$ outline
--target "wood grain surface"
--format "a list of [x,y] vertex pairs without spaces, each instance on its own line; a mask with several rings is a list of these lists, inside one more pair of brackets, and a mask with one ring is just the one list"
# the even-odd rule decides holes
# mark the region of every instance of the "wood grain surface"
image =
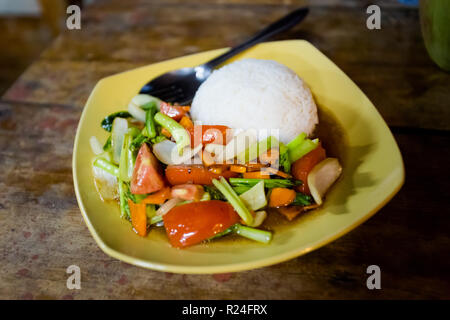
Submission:
[[[347,235],[320,249],[298,258],[270,267],[239,273],[211,275],[182,275],[156,272],[128,265],[105,255],[95,243],[83,221],[74,196],[71,163],[73,141],[82,107],[96,82],[105,76],[172,57],[237,44],[264,26],[306,1],[246,0],[162,1],[128,0],[103,0],[82,11],[82,30],[64,32],[27,70],[0,100],[0,262],[0,299],[345,299],[450,299],[450,232],[450,184],[449,85],[450,75],[438,69],[428,58],[421,39],[417,9],[401,5],[394,0],[374,1],[382,7],[382,30],[368,31],[365,26],[367,1],[347,1],[329,0],[311,1],[311,14],[304,23],[276,39],[307,39],[328,56],[356,82],[375,104],[392,129],[403,155],[406,169],[406,184],[395,198],[371,219]],[[373,264],[379,265],[382,272],[382,290],[368,290],[366,268]],[[73,264],[81,266],[81,290],[68,290],[66,268]]]

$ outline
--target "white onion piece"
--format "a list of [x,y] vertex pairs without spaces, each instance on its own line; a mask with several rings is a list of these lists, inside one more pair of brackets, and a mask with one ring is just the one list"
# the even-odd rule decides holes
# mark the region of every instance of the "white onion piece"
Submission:
[[263,210],[255,212],[253,223],[249,226],[254,227],[258,227],[263,223],[267,216],[267,215],[266,211]]
[[99,141],[98,140],[95,136],[91,136],[90,140],[90,145],[92,150],[95,155],[101,155],[99,154],[103,153],[103,148]]
[[114,119],[112,127],[111,136],[111,142],[113,153],[113,161],[117,164],[118,164],[120,160],[120,156],[122,148],[124,137],[128,129],[128,122],[126,119],[118,117]]
[[218,163],[222,163],[223,161],[223,155],[225,151],[225,146],[224,146],[220,144],[209,143],[211,144],[206,144],[205,148],[205,152],[206,151],[212,155],[214,155],[213,158],[214,158],[214,162]]
[[146,112],[142,109],[140,107],[152,101],[155,101],[158,109],[161,101],[158,99],[152,96],[144,94],[139,94],[135,96],[134,96],[130,102],[128,106],[128,110],[131,115],[135,118],[140,121],[145,122],[145,120]]
[[164,215],[177,205],[179,202],[183,201],[182,199],[174,198],[169,200],[159,207],[157,211],[156,210],[156,215],[164,216],[162,215]]
[[319,205],[321,205],[323,201],[323,197],[328,190],[331,186],[337,179],[340,175],[342,171],[342,168],[337,158],[327,158],[316,165],[315,165],[309,174],[307,180],[308,186],[315,201]]
[[117,178],[113,175],[107,172],[102,169],[92,165],[95,185],[98,192],[103,200],[112,200],[118,198],[118,187]]
[[165,140],[158,143],[153,146],[153,152],[157,159],[163,163],[168,165],[187,164],[191,164],[191,158],[198,154],[202,149],[202,145],[200,144],[193,149],[189,147],[185,147],[181,156],[179,155],[177,147],[175,143],[169,140]]

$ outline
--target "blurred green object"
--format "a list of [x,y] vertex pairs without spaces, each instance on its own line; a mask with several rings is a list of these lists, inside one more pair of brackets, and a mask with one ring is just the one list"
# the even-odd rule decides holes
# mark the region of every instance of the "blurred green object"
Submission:
[[450,71],[450,0],[420,0],[420,16],[422,33],[427,51],[434,62],[441,68],[447,71]]

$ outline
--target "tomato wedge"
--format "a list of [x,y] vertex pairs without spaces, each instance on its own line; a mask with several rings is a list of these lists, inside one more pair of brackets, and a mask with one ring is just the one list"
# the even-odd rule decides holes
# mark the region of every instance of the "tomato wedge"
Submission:
[[[215,143],[225,145],[227,141],[227,130],[231,128],[221,125],[203,125],[199,126],[195,126],[187,129],[191,137],[191,145],[196,146],[201,142],[203,144]],[[201,134],[201,139],[200,137]]]
[[165,174],[168,181],[171,185],[188,184],[186,183],[205,185],[212,185],[212,179],[217,179],[223,176],[226,180],[232,177],[236,177],[240,174],[238,173],[227,170],[219,174],[211,171],[207,168],[201,165],[168,165],[165,171]]
[[181,120],[184,115],[185,117],[186,113],[186,108],[182,106],[174,106],[169,104],[165,102],[161,102],[160,105],[160,112],[177,121]]
[[326,158],[326,152],[324,148],[320,145],[301,158],[297,160],[292,164],[291,171],[292,175],[297,179],[302,181],[303,183],[299,188],[298,186],[298,191],[307,194],[311,194],[307,183],[307,179],[309,172],[313,169],[316,164],[320,162]]
[[131,192],[134,194],[143,194],[152,193],[161,190],[165,185],[160,164],[150,150],[145,142],[141,147],[138,153],[135,165],[132,176],[131,185]]
[[216,200],[194,202],[175,207],[163,216],[164,224],[168,238],[172,246],[179,248],[190,246],[210,238],[218,233],[222,232],[231,226],[237,223],[240,219],[239,215],[235,212],[232,206],[227,202]]

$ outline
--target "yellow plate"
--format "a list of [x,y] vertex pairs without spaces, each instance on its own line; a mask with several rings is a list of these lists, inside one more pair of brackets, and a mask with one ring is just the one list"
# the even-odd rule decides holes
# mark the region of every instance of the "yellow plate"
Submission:
[[76,196],[84,219],[96,242],[106,254],[131,264],[156,270],[179,273],[218,273],[239,271],[266,266],[294,258],[318,248],[345,234],[365,221],[390,200],[402,186],[404,179],[404,169],[401,155],[391,132],[374,106],[359,88],[329,59],[307,41],[293,40],[263,43],[243,53],[238,58],[254,58],[275,60],[289,67],[305,80],[310,87],[319,106],[331,114],[343,129],[346,137],[342,146],[343,174],[327,196],[324,206],[319,210],[304,215],[290,224],[275,227],[274,239],[268,246],[250,241],[233,241],[224,239],[191,247],[183,250],[172,248],[163,232],[151,229],[148,237],[142,239],[132,231],[130,223],[119,218],[119,208],[115,203],[103,203],[96,191],[91,170],[92,154],[89,142],[90,136],[96,136],[101,142],[105,141],[108,135],[100,126],[101,119],[112,112],[126,109],[129,101],[148,80],[169,70],[198,65],[222,53],[225,49],[209,51],[154,64],[105,78],[98,82],[87,102],[81,117],[75,140],[73,154],[73,173]]

